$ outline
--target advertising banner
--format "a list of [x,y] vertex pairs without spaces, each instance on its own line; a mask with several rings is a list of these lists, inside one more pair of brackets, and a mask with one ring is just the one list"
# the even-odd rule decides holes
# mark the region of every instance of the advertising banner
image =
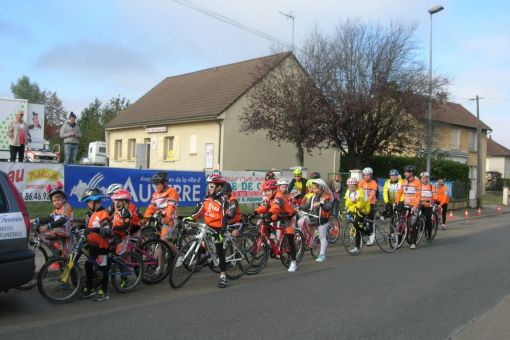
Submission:
[[240,204],[262,203],[262,195],[261,186],[265,176],[265,172],[241,171],[222,171],[221,174],[231,183],[233,190],[235,196]]
[[47,184],[55,185],[57,181],[64,183],[64,164],[25,163],[6,163],[2,162],[0,165],[0,170],[1,170],[8,174],[9,179],[16,187],[26,202],[37,201],[49,201],[46,191]]
[[[85,166],[75,166],[71,165],[65,167],[65,174],[66,178],[65,189],[70,204],[78,206],[83,205],[79,199],[87,188],[95,187],[100,189],[105,192],[109,185],[115,183],[119,183],[131,193],[133,202],[139,207],[143,207],[148,205],[155,190],[151,180],[152,175],[160,170],[144,170],[120,168],[103,167]],[[204,172],[184,171],[169,171],[169,184],[176,189],[180,196],[179,206],[194,206],[204,199],[206,187]]]

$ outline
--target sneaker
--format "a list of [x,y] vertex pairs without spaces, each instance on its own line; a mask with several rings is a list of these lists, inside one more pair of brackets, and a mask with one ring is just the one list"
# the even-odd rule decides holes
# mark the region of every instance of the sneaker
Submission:
[[226,288],[227,286],[227,280],[226,276],[223,276],[219,278],[218,285],[219,288]]
[[366,242],[367,246],[370,246],[374,244],[375,239],[375,235],[373,232],[369,237],[367,243]]
[[442,230],[446,230],[446,225],[443,223],[441,226]]
[[80,299],[85,299],[90,298],[96,295],[96,292],[94,290],[90,289],[90,290],[87,288],[83,288],[81,294]]
[[356,247],[348,251],[351,253],[358,253],[359,251],[360,250]]
[[288,269],[288,272],[293,272],[297,271],[297,265],[295,261],[291,261],[290,265]]
[[96,301],[104,301],[109,299],[109,297],[108,293],[105,292],[101,289],[100,289],[97,294]]
[[416,249],[417,248],[416,244],[411,244],[410,249]]
[[315,261],[318,262],[324,262],[326,259],[327,258],[323,255],[319,255]]

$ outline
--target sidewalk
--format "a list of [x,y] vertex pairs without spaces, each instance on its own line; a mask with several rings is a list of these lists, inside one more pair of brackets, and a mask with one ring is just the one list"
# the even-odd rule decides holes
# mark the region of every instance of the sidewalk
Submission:
[[[491,216],[495,215],[502,214],[510,213],[510,206],[496,205],[485,205],[479,212],[478,209],[465,209],[449,210],[446,217],[447,219],[447,225],[451,223],[460,222],[468,220]],[[465,214],[467,210],[467,215]]]

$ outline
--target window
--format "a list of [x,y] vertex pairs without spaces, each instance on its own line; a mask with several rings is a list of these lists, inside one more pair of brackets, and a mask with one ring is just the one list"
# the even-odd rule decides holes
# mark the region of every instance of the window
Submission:
[[136,139],[128,139],[128,155],[127,155],[129,160],[131,160],[135,159],[135,153],[136,143]]
[[106,155],[106,147],[99,147],[98,149],[98,153]]
[[476,132],[472,131],[469,131],[468,136],[468,150],[471,151],[477,151],[477,136]]
[[197,153],[197,135],[191,135],[190,138],[190,155],[196,155]]
[[164,151],[163,158],[164,160],[173,161],[175,160],[174,153],[174,138],[173,136],[171,137],[165,137],[164,140]]
[[122,157],[122,140],[115,140],[115,148],[114,159],[117,160],[121,159]]
[[458,149],[460,146],[460,129],[456,128],[453,128],[451,131],[451,148],[456,149]]

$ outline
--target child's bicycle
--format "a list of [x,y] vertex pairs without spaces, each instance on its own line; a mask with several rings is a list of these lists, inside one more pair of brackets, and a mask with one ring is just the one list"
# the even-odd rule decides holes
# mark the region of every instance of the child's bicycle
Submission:
[[305,250],[309,249],[313,258],[318,258],[320,251],[320,243],[318,227],[318,216],[304,211],[298,210],[298,214],[300,218],[304,217],[308,217],[310,219],[310,223],[303,223],[301,228],[298,227],[301,232],[303,233]]
[[[196,235],[198,231],[195,227],[183,222],[184,216],[177,216],[175,221],[176,225],[171,240],[172,243],[179,249],[193,239]],[[163,217],[160,212],[156,212],[142,228],[140,231],[140,235],[141,239],[145,240],[154,239],[154,238],[159,239],[160,237],[161,230],[163,226]]]
[[[39,291],[44,298],[51,302],[60,304],[69,302],[80,293],[85,279],[80,266],[83,261],[79,262],[82,254],[91,262],[96,263],[90,257],[88,249],[86,245],[86,240],[88,232],[98,232],[82,228],[76,228],[73,232],[76,241],[73,250],[64,257],[51,258],[44,264],[39,273],[37,283]],[[144,274],[144,265],[141,256],[135,252],[126,252],[120,255],[113,255],[109,256],[111,261],[111,268],[109,273],[112,284],[116,290],[122,293],[130,292],[136,289],[140,282]],[[98,266],[95,264],[95,287],[100,282],[102,273],[98,270]]]
[[[213,268],[219,266],[219,259],[216,253],[215,237],[217,237],[217,230],[215,230],[204,223],[192,222],[184,222],[192,225],[198,229],[198,234],[192,240],[182,247],[176,256],[172,264],[169,278],[169,282],[172,287],[177,289],[181,287],[190,279],[192,275],[198,271],[197,267],[201,267],[208,265]],[[228,229],[224,236],[223,248],[225,253],[226,271],[227,278],[232,280],[237,279],[245,274],[251,264],[251,254],[243,247],[245,236],[241,236],[241,240],[237,240],[231,234]]]
[[28,282],[18,287],[19,290],[28,290],[37,286],[37,277],[43,265],[51,258],[61,257],[65,246],[64,239],[58,236],[54,238],[49,238],[39,232],[40,224],[33,223],[30,228],[31,232],[29,239],[29,249],[32,249],[34,253],[35,263],[35,270],[32,279]]
[[[264,216],[259,216],[257,223],[259,230],[246,236],[252,240],[253,247],[249,250],[253,259],[251,267],[248,269],[247,274],[252,275],[259,273],[266,266],[269,256],[279,258],[283,266],[287,268],[290,266],[290,242],[289,235],[286,235],[282,221],[272,222],[265,221]],[[304,255],[305,243],[305,238],[302,232],[297,228],[294,235],[294,242],[296,253],[296,262],[299,263]],[[256,215],[250,221],[252,224]]]

